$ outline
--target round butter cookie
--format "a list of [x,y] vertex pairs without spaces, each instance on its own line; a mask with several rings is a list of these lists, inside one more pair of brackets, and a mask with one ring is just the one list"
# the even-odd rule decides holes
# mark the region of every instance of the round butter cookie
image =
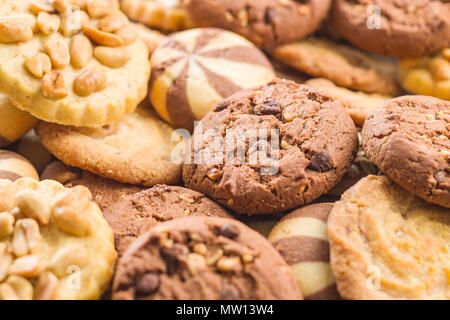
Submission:
[[331,4],[331,0],[311,0],[307,1],[285,0],[260,0],[256,1],[252,0],[184,0],[183,3],[191,20],[195,25],[203,27],[215,27],[232,31],[245,37],[260,47],[268,48],[281,44],[294,41],[305,37],[315,31],[326,16]]
[[406,90],[415,94],[432,96],[446,100],[450,100],[450,47],[442,50],[439,54],[427,57],[404,59],[398,62],[399,68],[401,85]]
[[383,55],[402,58],[413,57],[419,57],[434,53],[450,45],[450,2],[442,0],[335,0],[332,11],[332,21],[335,28],[342,37],[361,49]]
[[77,167],[95,174],[124,183],[148,186],[152,186],[160,183],[175,184],[180,180],[182,165],[171,160],[176,146],[179,138],[171,127],[158,118],[156,114],[146,108],[140,107],[133,113],[126,116],[120,121],[110,125],[96,128],[81,128],[69,127],[42,122],[37,126],[36,130],[44,145],[54,156],[69,166]]
[[4,150],[0,150],[0,179],[7,179],[13,181],[13,182],[21,178],[27,177],[32,178],[39,181],[39,176],[32,164],[25,158],[18,154],[14,152]]
[[277,47],[270,51],[271,55],[282,62],[310,75],[316,77],[326,78],[339,86],[369,93],[377,93],[387,95],[396,96],[400,95],[402,91],[397,81],[397,72],[395,64],[390,62],[375,58],[355,48],[329,40],[323,38],[309,37],[311,38],[297,42],[287,44]]
[[331,265],[341,297],[345,299],[369,300],[378,299],[406,299],[433,300],[437,299],[450,300],[449,276],[450,272],[450,209],[430,204],[399,187],[385,176],[368,176],[360,181],[343,195],[342,200],[335,204],[328,219],[328,233],[330,245]]
[[112,123],[120,119],[126,114],[134,111],[139,102],[145,98],[148,88],[150,69],[148,58],[148,51],[144,43],[138,39],[138,32],[133,30],[126,16],[118,10],[118,0],[60,1],[0,0],[0,91],[6,95],[16,107],[29,113],[41,120],[74,126],[98,126]]
[[100,210],[91,200],[91,193],[84,187],[69,189],[54,181],[47,180],[40,182],[27,178],[22,178],[13,183],[7,180],[0,180],[0,262],[0,300],[75,300],[98,299],[107,287],[112,276],[116,257],[112,231],[104,219]]
[[405,189],[430,202],[450,208],[450,102],[427,96],[405,96],[388,101],[369,115],[362,130],[362,144],[367,156],[380,170]]
[[194,127],[194,121],[199,120],[219,102],[243,88],[249,88],[265,84],[276,77],[270,62],[261,51],[248,41],[240,36],[224,30],[205,28],[207,29],[194,29],[172,35],[160,46],[155,50],[151,58],[151,62],[154,70],[151,80],[150,91],[151,102],[162,118],[174,125],[175,128],[185,128],[192,131]]
[[129,18],[155,28],[167,31],[176,31],[188,28],[191,25],[184,10],[180,7],[180,0],[121,0],[121,9]]
[[328,216],[334,204],[329,203],[322,203],[320,204],[313,204],[296,210],[286,216],[273,228],[268,237],[268,239],[277,250],[291,268],[293,273],[297,280],[305,299],[308,300],[330,300],[339,299],[335,281],[330,264],[330,258],[327,228],[327,222]]
[[203,195],[195,191],[185,188],[177,186],[159,185],[149,189],[121,199],[107,208],[104,212],[104,216],[114,231],[116,248],[120,257],[134,240],[153,227],[162,222],[178,218],[196,216],[213,216],[225,218],[234,218],[227,211],[217,204]]
[[37,124],[38,120],[27,113],[16,108],[9,100],[4,94],[0,94],[0,147],[6,146],[16,141],[30,130]]
[[164,42],[167,38],[167,36],[157,31],[149,29],[149,28],[141,24],[133,24],[137,29],[140,39],[144,42],[148,49],[150,55],[153,53],[156,48]]
[[190,300],[236,300],[240,299],[263,300],[271,299],[290,300],[302,300],[302,294],[289,268],[278,253],[264,237],[236,220],[213,217],[192,217],[176,219],[159,224],[136,240],[118,261],[113,284],[112,299],[132,299],[141,300],[145,299]]

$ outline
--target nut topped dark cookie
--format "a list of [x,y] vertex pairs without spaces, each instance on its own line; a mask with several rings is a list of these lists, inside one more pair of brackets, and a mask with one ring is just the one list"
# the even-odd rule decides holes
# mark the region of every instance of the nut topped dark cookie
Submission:
[[191,140],[190,152],[187,153],[183,170],[183,180],[188,187],[203,193],[237,213],[250,215],[278,213],[309,203],[332,188],[338,183],[353,161],[358,146],[357,131],[350,117],[343,108],[342,103],[312,88],[289,81],[275,80],[268,85],[240,92],[221,103],[203,119],[197,127]]
[[260,47],[269,47],[301,39],[315,31],[325,17],[331,5],[331,0],[310,0],[306,1],[290,0],[260,0],[256,1],[248,0],[184,0],[184,6],[193,23],[199,26],[206,27],[215,27],[230,30],[242,35],[250,40]]
[[421,57],[438,51],[449,46],[450,42],[450,2],[442,0],[335,0],[332,12],[332,21],[337,31],[350,42],[362,49],[384,55],[404,58],[409,57]]
[[225,299],[229,300],[248,299],[302,299],[302,295],[294,277],[286,263],[265,238],[238,221],[229,219],[208,217],[193,217],[172,220],[156,226],[136,240],[118,262],[113,287],[112,299],[174,299],[179,300],[202,299]]
[[369,159],[393,180],[405,189],[430,202],[450,208],[450,102],[427,96],[405,96],[388,101],[381,107],[373,111],[366,120],[362,133],[363,147]]

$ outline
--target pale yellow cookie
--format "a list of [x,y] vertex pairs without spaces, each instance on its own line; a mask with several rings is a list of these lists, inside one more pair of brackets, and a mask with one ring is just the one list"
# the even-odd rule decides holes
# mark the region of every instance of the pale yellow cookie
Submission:
[[144,43],[138,39],[138,32],[131,27],[126,16],[118,10],[118,0],[56,0],[51,3],[45,0],[0,0],[0,91],[6,95],[14,105],[40,119],[46,121],[75,126],[94,126],[108,124],[118,120],[125,114],[134,111],[138,103],[146,97],[150,68],[148,57],[148,51]]
[[140,39],[145,43],[148,49],[150,56],[156,48],[162,43],[166,40],[167,36],[166,36],[160,32],[150,29],[144,25],[135,23],[134,25],[137,29],[138,30]]
[[436,55],[428,57],[412,59],[405,59],[398,62],[401,84],[405,90],[416,94],[434,96],[446,100],[450,100],[450,48],[446,48]]
[[328,235],[330,243],[331,264],[341,298],[349,299],[450,299],[450,209],[430,204],[401,188],[385,176],[368,176],[360,181],[343,195],[341,200],[334,205],[328,220]]
[[0,180],[0,300],[45,300],[60,299],[71,300],[98,299],[107,287],[113,272],[116,255],[112,230],[104,219],[98,206],[91,201],[91,194],[87,188],[80,186],[69,189],[55,181],[47,180],[40,182],[27,178],[22,178],[13,183],[7,180]]

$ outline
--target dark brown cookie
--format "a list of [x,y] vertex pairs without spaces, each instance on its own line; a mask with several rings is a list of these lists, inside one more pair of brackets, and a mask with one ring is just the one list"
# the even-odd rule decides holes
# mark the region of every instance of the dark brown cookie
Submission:
[[450,208],[450,102],[427,96],[404,96],[392,100],[372,112],[367,119],[362,132],[363,147],[368,158],[393,180],[405,189],[430,202]]
[[302,295],[294,277],[289,268],[278,253],[265,238],[236,220],[207,217],[192,217],[172,220],[158,225],[143,235],[132,244],[121,259],[119,259],[113,284],[112,299],[174,299],[178,300],[203,299],[213,300],[222,299],[234,300],[241,299],[302,299]]
[[82,185],[88,188],[91,192],[93,197],[93,201],[103,210],[120,200],[126,197],[144,190],[147,189],[144,187],[125,184],[101,177],[80,169],[67,166],[59,161],[55,161],[46,168],[42,174],[41,179],[44,180],[48,179],[55,180],[70,188],[78,185]]
[[212,216],[228,218],[233,218],[227,211],[217,204],[203,195],[195,191],[183,187],[175,186],[158,185],[152,188],[119,200],[117,203],[104,210],[104,216],[114,231],[115,237],[116,249],[120,257],[124,253],[127,247],[138,237],[145,232],[159,223],[177,218],[191,216]]
[[335,186],[339,181],[352,163],[358,147],[357,129],[341,103],[315,89],[289,81],[277,79],[265,86],[240,92],[221,103],[203,119],[197,127],[191,140],[190,152],[187,152],[183,169],[183,180],[188,187],[203,193],[237,213],[249,215],[279,213],[309,203]]
[[450,1],[441,0],[335,0],[332,12],[332,21],[337,31],[345,38],[361,49],[384,55],[404,58],[409,57],[421,57],[438,51],[450,45]]
[[306,1],[288,0],[281,1],[277,0],[211,0],[207,1],[201,0],[184,0],[184,6],[193,22],[198,26],[207,27],[215,27],[230,30],[242,35],[250,40],[260,47],[269,47],[301,39],[315,31],[326,16],[331,4],[331,0],[310,0]]

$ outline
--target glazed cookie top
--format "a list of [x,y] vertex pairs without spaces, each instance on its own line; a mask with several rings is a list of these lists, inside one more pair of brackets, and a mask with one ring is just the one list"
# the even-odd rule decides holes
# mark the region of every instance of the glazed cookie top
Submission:
[[21,0],[14,1],[2,0],[0,6],[0,90],[19,108],[28,112],[42,120],[76,126],[94,126],[107,124],[118,120],[125,114],[133,111],[146,94],[150,68],[147,49],[142,41],[138,40],[138,32],[130,25],[126,16],[118,10],[118,0],[69,0],[41,1]]
[[152,188],[119,200],[104,211],[105,218],[112,228],[115,234],[115,242],[119,257],[123,254],[128,246],[138,237],[159,223],[177,218],[191,216],[213,216],[227,218],[234,218],[227,211],[217,204],[200,193],[189,189],[177,186],[158,185]]
[[291,209],[310,202],[329,190],[340,180],[352,162],[357,150],[357,131],[352,120],[343,108],[342,103],[315,89],[289,81],[278,79],[264,86],[239,92],[216,106],[198,125],[191,140],[191,150],[186,155],[183,171],[183,179],[187,186],[210,196],[221,204],[241,214],[260,214],[277,213]]
[[13,183],[7,180],[0,180],[0,299],[35,299],[39,300],[60,299],[98,299],[106,288],[112,275],[116,257],[112,231],[104,219],[100,210],[91,200],[91,193],[84,187],[68,189],[57,182],[48,180],[40,182],[27,178],[22,178]]
[[450,208],[450,102],[427,96],[404,96],[389,101],[372,112],[367,119],[362,132],[363,147],[368,158],[393,180],[400,185],[411,192],[429,201]]
[[341,296],[346,299],[450,299],[449,273],[450,269],[450,210],[428,203],[399,187],[385,176],[370,176],[363,179],[343,195],[342,199],[334,205],[328,220],[328,231],[331,254],[331,264]]
[[192,217],[177,219],[158,225],[135,241],[118,263],[113,284],[113,299],[226,299],[230,300],[245,299],[301,299],[302,295],[289,268],[275,249],[261,235],[235,220],[209,217]]
[[310,34],[317,29],[329,10],[331,4],[331,0],[312,0],[306,1],[282,0],[260,0],[256,1],[248,0],[212,0],[208,1],[198,0],[184,0],[183,4],[194,24],[205,27],[216,27],[230,30],[244,36],[260,47],[269,47],[297,40]]
[[419,57],[434,53],[450,45],[450,2],[443,0],[337,0],[333,7],[332,18],[334,26],[343,37],[362,49],[384,55],[399,57]]

